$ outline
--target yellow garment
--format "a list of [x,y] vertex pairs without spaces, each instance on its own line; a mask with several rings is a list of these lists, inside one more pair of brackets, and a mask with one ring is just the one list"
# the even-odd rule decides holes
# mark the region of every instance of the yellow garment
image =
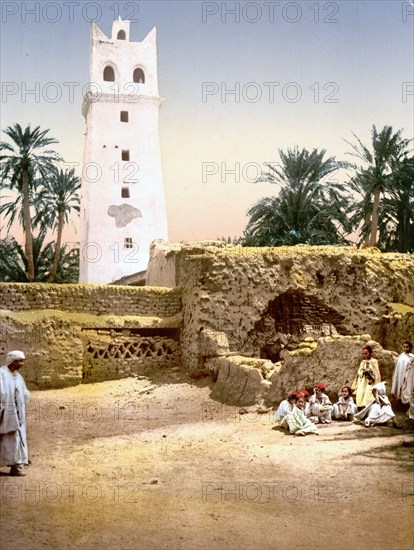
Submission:
[[[371,390],[373,385],[381,382],[381,377],[378,362],[374,357],[369,360],[365,360],[361,361],[357,374],[352,384],[352,389],[356,391],[356,403],[357,407],[366,407],[374,398]],[[371,384],[368,379],[364,374],[368,370],[372,375],[374,380]]]

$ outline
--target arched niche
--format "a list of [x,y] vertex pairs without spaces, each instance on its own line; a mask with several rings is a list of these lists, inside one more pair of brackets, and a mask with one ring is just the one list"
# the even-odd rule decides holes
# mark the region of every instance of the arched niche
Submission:
[[115,81],[115,73],[114,68],[110,65],[106,65],[103,71],[103,79],[104,81],[113,82]]
[[136,83],[145,83],[145,74],[143,70],[144,69],[137,67],[139,68],[135,68],[133,72],[133,82]]

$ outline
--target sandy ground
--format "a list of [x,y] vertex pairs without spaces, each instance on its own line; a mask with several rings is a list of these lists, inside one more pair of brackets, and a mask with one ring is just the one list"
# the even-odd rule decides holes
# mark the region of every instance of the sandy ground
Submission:
[[325,549],[338,548],[402,550],[414,548],[413,504],[414,500],[413,453],[413,433],[403,416],[398,420],[405,425],[402,431],[387,427],[365,428],[356,424],[338,423],[321,426],[319,436],[296,437],[274,428],[271,414],[239,414],[238,408],[221,405],[211,400],[209,381],[192,382],[184,375],[163,372],[155,379],[136,378],[34,393],[28,420],[30,464],[25,478],[9,477],[7,468],[1,468],[1,546],[2,550],[23,549],[238,549],[285,549],[300,548]]

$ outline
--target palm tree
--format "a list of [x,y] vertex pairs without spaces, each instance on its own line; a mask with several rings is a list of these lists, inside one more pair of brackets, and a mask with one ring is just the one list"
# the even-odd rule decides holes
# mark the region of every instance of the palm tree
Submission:
[[311,152],[296,147],[285,152],[279,150],[281,165],[267,165],[269,169],[258,181],[265,181],[278,184],[281,188],[278,196],[261,198],[248,212],[249,221],[244,233],[243,245],[248,246],[269,246],[292,245],[301,243],[316,244],[348,243],[340,228],[347,231],[351,228],[346,214],[349,209],[349,199],[344,195],[345,187],[337,182],[329,181],[325,183],[322,180],[340,168],[344,168],[347,164],[336,161],[334,157],[324,159],[326,151],[315,149]]
[[[14,237],[9,237],[0,241],[0,282],[28,282],[28,260],[24,249],[17,241]],[[35,274],[33,280],[39,282],[46,282],[52,261],[55,254],[55,245],[52,241],[44,245],[46,231],[42,230],[38,236],[33,236],[33,254],[35,270]],[[64,246],[60,254],[56,278],[56,282],[63,283],[76,283],[78,279],[79,265],[79,249],[73,249],[67,252]]]
[[379,218],[379,247],[387,251],[396,251],[404,253],[409,252],[414,253],[414,157],[406,158],[401,162],[392,163],[391,182],[388,186],[388,190],[381,202]]
[[48,277],[48,282],[54,282],[56,277],[57,269],[62,246],[62,235],[64,224],[69,222],[69,216],[73,210],[79,213],[80,209],[80,200],[78,192],[81,186],[79,177],[75,175],[74,169],[64,171],[62,170],[54,169],[45,181],[42,188],[37,196],[38,210],[34,220],[35,225],[40,221],[45,225],[54,229],[57,233],[56,243],[53,264]]
[[[402,130],[393,133],[392,126],[385,126],[379,133],[374,124],[371,131],[371,139],[372,151],[364,145],[358,137],[353,133],[357,143],[355,144],[345,140],[354,151],[349,154],[359,159],[363,164],[359,166],[354,166],[357,174],[349,184],[362,195],[363,208],[359,210],[353,220],[360,218],[360,221],[364,220],[363,232],[366,236],[365,243],[369,246],[376,246],[378,229],[378,218],[381,196],[388,188],[387,184],[391,181],[389,177],[392,163],[401,161],[407,153],[407,148],[411,140],[401,138]],[[369,238],[367,231],[370,227]]]
[[53,167],[55,163],[62,159],[54,150],[47,150],[43,148],[59,142],[55,139],[46,136],[49,130],[40,130],[39,126],[32,130],[28,125],[24,131],[18,123],[9,127],[4,131],[13,143],[0,142],[0,170],[2,178],[1,188],[17,189],[22,198],[23,222],[23,227],[25,235],[25,249],[27,260],[28,280],[33,281],[35,274],[33,251],[33,240],[30,209],[30,191],[36,187],[36,176],[40,174],[40,178],[45,178],[47,174]]
[[314,149],[310,153],[305,147],[301,150],[296,146],[292,148],[288,148],[287,153],[279,148],[279,155],[281,160],[281,164],[266,164],[268,171],[259,178],[258,182],[262,181],[289,187],[294,189],[301,185],[309,184],[318,184],[325,178],[336,171],[341,168],[347,167],[347,163],[337,161],[334,157],[324,159],[326,152],[325,148],[320,151]]

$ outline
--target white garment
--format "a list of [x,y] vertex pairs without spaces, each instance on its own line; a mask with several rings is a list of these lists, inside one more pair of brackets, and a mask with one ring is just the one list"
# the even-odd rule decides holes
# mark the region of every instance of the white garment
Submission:
[[316,423],[320,421],[330,423],[331,421],[331,416],[333,408],[331,402],[329,398],[326,394],[322,393],[318,399],[316,392],[309,398],[309,404],[310,410],[308,416],[312,422]]
[[352,417],[352,416],[358,412],[357,406],[356,405],[352,397],[351,396],[346,399],[342,396],[340,396],[338,402],[333,405],[333,417],[337,419],[341,417],[339,409],[339,405],[341,405],[344,413],[347,411],[348,407],[350,408],[348,415]]
[[[392,386],[391,393],[394,395],[404,403],[409,403],[411,395],[412,387],[412,381],[411,384],[411,388],[407,388],[407,382],[406,378],[407,374],[407,370],[410,363],[414,358],[414,356],[412,353],[408,353],[403,352],[397,358],[393,374]],[[408,390],[409,396],[406,396]]]
[[283,418],[287,415],[292,412],[293,405],[290,404],[288,400],[283,400],[280,404],[275,414],[275,421],[282,421]]
[[371,401],[364,409],[354,416],[355,419],[360,421],[364,420],[365,425],[368,426],[385,423],[389,420],[395,417],[395,415],[392,409],[389,401],[385,393],[385,383],[383,382],[373,386],[373,390],[377,389],[379,396],[379,403],[375,400]]
[[26,434],[26,408],[30,399],[30,395],[23,378],[17,371],[11,372],[7,366],[2,366],[0,372],[0,466],[11,466],[17,464],[28,464],[28,458]]
[[299,408],[295,405],[291,413],[284,418],[283,423],[287,423],[290,432],[296,434],[300,435],[304,435],[308,433],[313,433],[318,434],[317,428],[315,424],[310,421]]

